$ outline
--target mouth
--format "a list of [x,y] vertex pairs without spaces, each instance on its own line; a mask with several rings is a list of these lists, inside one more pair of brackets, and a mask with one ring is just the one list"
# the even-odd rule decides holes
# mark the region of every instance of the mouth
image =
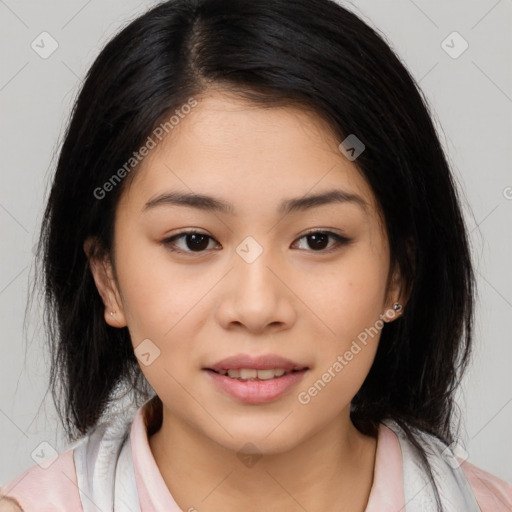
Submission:
[[307,367],[303,367],[305,368],[288,370],[282,368],[268,369],[255,369],[251,368],[229,369],[225,369],[215,370],[211,368],[207,368],[204,370],[215,373],[219,375],[226,376],[232,379],[243,381],[265,381],[279,379],[291,374],[300,372],[304,372],[310,368]]
[[266,368],[266,369],[243,368],[215,370],[211,368],[204,368],[203,370],[214,388],[223,395],[242,403],[254,405],[274,402],[290,393],[303,379],[309,368],[305,367],[299,369]]
[[203,369],[216,390],[240,402],[251,404],[261,404],[277,400],[285,395],[303,379],[309,367],[293,361],[277,354],[266,353],[257,355],[245,354],[237,354],[226,358]]

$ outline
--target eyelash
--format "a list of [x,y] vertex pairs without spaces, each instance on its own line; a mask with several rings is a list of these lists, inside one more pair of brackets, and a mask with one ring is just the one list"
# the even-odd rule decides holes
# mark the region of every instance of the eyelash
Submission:
[[[183,238],[188,235],[196,234],[204,236],[214,241],[213,237],[199,231],[189,230],[176,234],[171,237],[164,239],[161,243],[168,249],[173,252],[185,254],[199,255],[204,254],[208,250],[198,251],[194,251],[178,249],[174,244],[177,239]],[[296,240],[300,240],[309,236],[317,234],[322,234],[327,235],[335,240],[335,243],[329,249],[311,250],[307,250],[307,252],[320,253],[326,254],[338,249],[352,241],[351,239],[330,231],[314,230],[301,236]]]

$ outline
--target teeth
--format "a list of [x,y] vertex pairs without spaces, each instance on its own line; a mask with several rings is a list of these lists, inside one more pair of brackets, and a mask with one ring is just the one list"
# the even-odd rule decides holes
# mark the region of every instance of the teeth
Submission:
[[[255,379],[258,375],[258,371],[254,369],[241,369],[237,372],[239,374],[235,376],[238,377],[243,380],[251,379]],[[230,372],[228,370],[228,376]]]
[[264,370],[258,370],[257,373],[258,379],[262,380],[266,380],[271,379],[275,377],[279,377],[285,374],[285,370],[281,369],[268,369]]
[[228,375],[230,378],[234,378],[242,380],[256,379],[263,380],[268,380],[277,377],[279,377],[289,372],[283,369],[267,369],[263,370],[249,369],[232,369],[225,371],[226,370],[218,372],[224,375]]

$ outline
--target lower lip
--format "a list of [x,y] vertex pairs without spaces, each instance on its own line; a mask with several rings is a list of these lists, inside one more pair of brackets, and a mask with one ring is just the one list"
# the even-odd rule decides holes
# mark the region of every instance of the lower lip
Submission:
[[212,380],[222,390],[234,398],[244,403],[257,404],[269,402],[277,399],[283,395],[301,380],[307,370],[296,371],[283,376],[267,380],[252,380],[244,381],[232,378],[217,373],[212,370],[205,370]]

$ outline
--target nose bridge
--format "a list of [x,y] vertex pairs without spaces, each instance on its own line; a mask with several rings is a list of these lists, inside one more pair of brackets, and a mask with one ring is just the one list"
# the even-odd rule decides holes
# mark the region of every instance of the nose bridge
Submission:
[[279,286],[279,282],[269,268],[276,264],[274,253],[267,238],[262,244],[254,236],[248,236],[236,247],[237,258],[235,261],[235,272],[238,283],[240,287],[240,296],[254,296],[255,300],[259,296],[267,294],[269,298],[276,293]]
[[294,317],[294,309],[286,288],[275,274],[279,274],[280,265],[271,247],[264,247],[268,243],[268,237],[262,244],[254,236],[248,236],[237,246],[233,261],[234,265],[230,275],[228,287],[225,291],[219,311],[221,322],[226,326],[232,323],[242,324],[250,330],[261,332],[268,324],[290,325]]

